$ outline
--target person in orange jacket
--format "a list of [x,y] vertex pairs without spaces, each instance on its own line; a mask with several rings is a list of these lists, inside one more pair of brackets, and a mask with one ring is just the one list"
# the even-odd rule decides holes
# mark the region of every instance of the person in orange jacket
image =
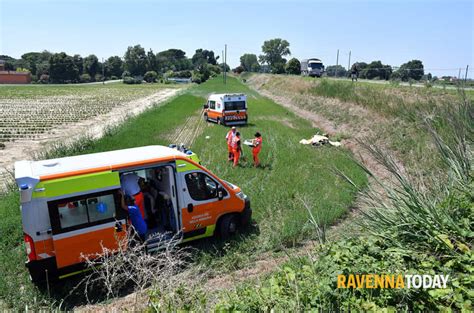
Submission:
[[256,132],[254,136],[255,136],[255,140],[254,138],[252,142],[253,143],[252,154],[253,154],[254,166],[257,167],[261,164],[260,163],[258,156],[261,150],[262,144],[262,137],[260,133],[258,132]]
[[232,141],[235,136],[236,132],[237,131],[235,126],[233,126],[229,131],[226,136],[226,140],[228,148],[228,161],[233,161],[234,157],[233,158],[232,145]]
[[232,141],[232,145],[233,161],[233,167],[236,167],[238,164],[241,153],[241,148],[240,133],[238,132],[236,132],[234,137]]

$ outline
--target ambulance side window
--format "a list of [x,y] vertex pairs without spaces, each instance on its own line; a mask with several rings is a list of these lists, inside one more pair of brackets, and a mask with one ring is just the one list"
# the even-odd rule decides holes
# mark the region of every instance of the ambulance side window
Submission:
[[207,175],[201,172],[194,172],[185,175],[185,178],[189,193],[192,199],[198,201],[202,201],[217,198],[218,184],[211,178]]
[[120,199],[117,192],[110,191],[84,196],[64,199],[48,202],[48,206],[49,210],[52,229],[54,234],[70,231],[109,222],[123,217],[125,214],[120,206]]
[[209,101],[209,108],[214,110],[216,107],[216,101]]

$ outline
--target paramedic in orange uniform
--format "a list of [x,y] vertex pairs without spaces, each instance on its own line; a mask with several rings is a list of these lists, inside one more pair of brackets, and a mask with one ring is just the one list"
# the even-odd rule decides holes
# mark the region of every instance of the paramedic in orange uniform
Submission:
[[256,132],[254,136],[255,136],[255,139],[253,141],[253,146],[252,151],[254,163],[254,166],[257,167],[261,164],[260,163],[258,156],[261,150],[262,142],[262,138],[260,133],[258,132]]
[[232,141],[232,145],[233,161],[233,167],[236,167],[238,164],[241,153],[241,148],[240,133],[238,132],[236,132],[234,137]]
[[234,157],[233,159],[232,145],[232,141],[235,136],[236,131],[236,127],[235,126],[231,128],[231,129],[227,134],[225,138],[226,138],[227,145],[228,147],[228,161],[233,161]]

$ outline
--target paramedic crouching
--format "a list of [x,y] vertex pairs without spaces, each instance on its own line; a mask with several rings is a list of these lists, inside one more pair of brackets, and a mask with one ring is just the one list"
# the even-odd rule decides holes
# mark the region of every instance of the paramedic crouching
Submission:
[[120,178],[122,190],[125,196],[133,197],[134,200],[139,209],[143,219],[145,219],[145,214],[144,197],[141,191],[139,184],[140,177],[134,173],[125,173]]
[[142,243],[146,240],[146,235],[148,230],[147,225],[141,214],[140,210],[134,201],[133,197],[126,195],[124,196],[122,193],[122,208],[128,212],[130,220],[136,234],[139,238]]

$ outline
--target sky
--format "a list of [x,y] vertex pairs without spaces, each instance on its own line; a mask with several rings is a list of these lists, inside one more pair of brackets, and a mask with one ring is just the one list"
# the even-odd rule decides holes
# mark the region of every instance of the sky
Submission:
[[[193,1],[100,0],[46,1],[0,0],[0,53],[18,58],[26,52],[46,50],[86,56],[93,53],[101,59],[114,55],[123,56],[127,46],[139,44],[147,50],[152,49],[154,53],[171,48],[183,49],[190,58],[198,48],[212,50],[220,56],[226,43],[228,64],[232,67],[239,65],[239,57],[245,53],[261,54],[261,47],[264,41],[274,38],[282,38],[290,43],[291,56],[300,59],[314,57],[322,59],[326,66],[336,64],[339,48],[339,64],[347,67],[351,50],[351,63],[356,61],[369,62],[380,59],[382,63],[398,66],[412,59],[421,59],[427,71],[439,76],[445,75],[458,76],[458,68],[474,67],[474,1],[455,0],[445,1],[432,0],[364,1],[353,0],[313,1],[246,0],[238,1],[197,0]],[[467,75],[474,78],[474,68]]]

